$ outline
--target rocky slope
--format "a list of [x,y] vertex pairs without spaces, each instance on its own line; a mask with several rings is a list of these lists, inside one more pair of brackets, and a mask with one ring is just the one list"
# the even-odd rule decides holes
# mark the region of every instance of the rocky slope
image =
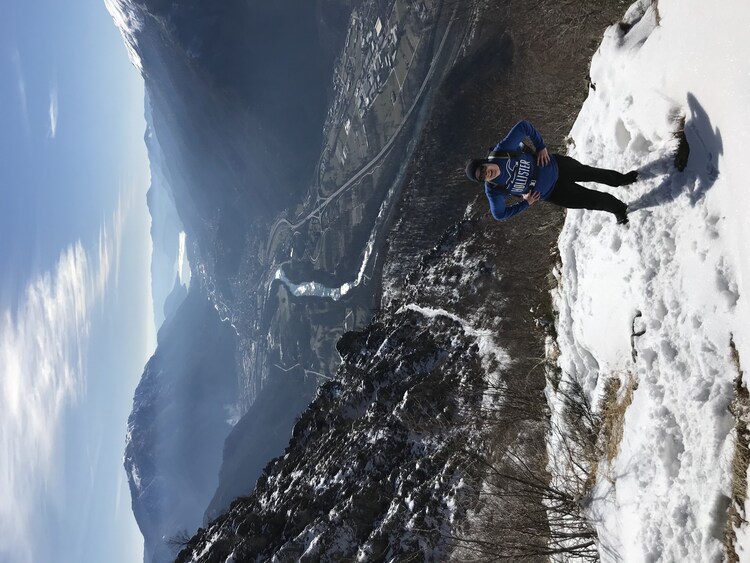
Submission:
[[322,386],[313,402],[294,427],[293,436],[286,453],[269,464],[250,496],[235,501],[228,512],[194,537],[177,561],[280,561],[351,560],[374,561],[422,557],[442,560],[451,544],[449,534],[453,521],[460,521],[476,492],[477,472],[466,452],[482,449],[481,424],[476,416],[485,398],[485,378],[488,368],[497,372],[507,359],[503,352],[491,344],[491,337],[444,313],[426,309],[406,308],[381,317],[363,332],[349,333],[337,345],[344,361],[335,379]]
[[[284,455],[269,463],[251,494],[234,502],[228,512],[198,532],[176,561],[329,561],[446,560],[460,537],[468,506],[477,509],[483,465],[479,459],[498,442],[510,447],[522,437],[526,443],[541,440],[542,382],[532,369],[537,360],[519,354],[542,334],[528,317],[528,304],[539,289],[532,282],[543,283],[549,235],[527,236],[529,248],[542,250],[536,268],[527,269],[524,281],[510,266],[507,279],[501,263],[515,252],[509,243],[492,244],[493,235],[478,209],[453,226],[423,259],[401,291],[364,331],[347,333],[338,343],[343,362],[334,380],[323,385],[294,428],[293,437]],[[536,398],[537,409],[521,415],[503,399],[511,392]]]

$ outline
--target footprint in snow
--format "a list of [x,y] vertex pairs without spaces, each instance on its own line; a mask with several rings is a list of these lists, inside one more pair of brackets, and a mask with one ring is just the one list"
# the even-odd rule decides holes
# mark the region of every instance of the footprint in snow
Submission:
[[659,443],[660,456],[667,474],[672,480],[678,476],[681,466],[680,456],[685,450],[682,432],[672,412],[665,408],[661,408],[659,413],[660,425],[658,432],[661,439],[656,441]]
[[673,362],[677,356],[678,352],[677,348],[668,340],[662,340],[660,347],[662,355],[668,362]]
[[721,217],[717,215],[706,213],[704,221],[705,227],[709,238],[714,239],[719,238],[718,222],[720,221]]
[[702,327],[703,323],[702,319],[696,315],[693,315],[691,319],[692,326],[696,329],[698,329]]
[[698,258],[701,262],[705,262],[707,258],[708,253],[707,249],[699,249],[697,241],[692,241],[691,247],[693,252]]
[[631,328],[631,357],[634,364],[637,360],[638,353],[637,346],[637,339],[644,335],[646,332],[646,328],[642,314],[642,312],[637,310],[633,318]]
[[693,401],[704,403],[708,401],[711,395],[711,384],[704,380],[700,380],[693,389]]
[[624,152],[628,147],[631,140],[631,134],[621,119],[618,119],[616,123],[615,128],[614,135],[617,146],[620,152]]
[[664,231],[661,237],[662,241],[663,249],[667,255],[673,254],[676,250],[675,238],[671,231]]
[[635,136],[630,143],[629,150],[635,153],[640,154],[648,154],[652,152],[652,146],[650,142],[639,132]]
[[622,242],[622,240],[618,234],[614,234],[611,241],[610,246],[610,247],[613,252],[617,252],[621,248]]
[[736,282],[726,268],[723,262],[718,265],[716,272],[716,286],[719,292],[725,299],[730,309],[735,307],[739,297],[739,291]]
[[658,299],[654,306],[652,311],[654,316],[657,320],[661,321],[667,316],[668,310],[666,306],[662,300]]

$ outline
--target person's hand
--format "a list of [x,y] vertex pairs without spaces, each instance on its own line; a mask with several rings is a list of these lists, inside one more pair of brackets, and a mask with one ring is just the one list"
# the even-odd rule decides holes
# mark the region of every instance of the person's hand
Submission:
[[529,205],[530,206],[537,202],[540,198],[540,194],[539,192],[535,190],[531,190],[531,191],[527,193],[522,195],[522,197]]
[[547,148],[544,148],[536,153],[536,164],[541,167],[548,165],[550,161],[550,157]]

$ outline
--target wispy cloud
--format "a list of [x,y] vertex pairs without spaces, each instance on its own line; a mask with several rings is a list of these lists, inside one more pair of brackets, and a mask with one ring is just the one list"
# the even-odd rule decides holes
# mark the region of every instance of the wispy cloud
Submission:
[[38,518],[33,509],[41,503],[62,510],[62,491],[58,490],[59,467],[63,465],[61,427],[65,411],[77,402],[86,389],[86,356],[93,315],[104,299],[112,272],[119,260],[123,214],[119,208],[108,225],[102,228],[96,252],[88,252],[79,240],[62,252],[54,269],[29,282],[16,311],[5,310],[0,317],[0,365],[4,371],[0,379],[0,493],[0,530],[0,560],[6,555],[20,563],[34,560],[35,522]]
[[18,49],[14,48],[11,52],[11,63],[15,76],[16,88],[19,96],[20,110],[20,114],[27,137],[30,136],[30,123],[28,109],[28,98],[26,88],[26,82],[20,53]]
[[58,118],[58,96],[57,85],[53,85],[50,92],[49,99],[50,97],[49,108],[49,119],[50,123],[49,128],[49,135],[52,139],[56,138]]

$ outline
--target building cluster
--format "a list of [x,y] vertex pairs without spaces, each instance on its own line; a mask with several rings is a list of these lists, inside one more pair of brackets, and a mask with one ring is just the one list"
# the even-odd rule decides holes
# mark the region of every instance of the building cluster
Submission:
[[[382,91],[394,68],[401,38],[404,34],[409,16],[424,21],[427,17],[428,9],[424,0],[413,2],[402,0],[375,0],[365,4],[353,12],[342,56],[334,71],[334,86],[335,98],[328,115],[324,129],[325,138],[330,139],[329,135],[344,123],[345,133],[349,136],[353,119],[364,122],[364,117]],[[336,150],[338,159],[343,165],[349,154],[345,146]],[[325,147],[320,174],[324,174],[331,147]],[[391,101],[395,104],[395,98],[392,94]],[[399,13],[408,15],[400,18]]]
[[361,40],[361,48],[364,55],[362,80],[358,81],[355,92],[354,98],[360,118],[362,118],[384,86],[394,66],[398,45],[398,35],[399,23],[395,22],[386,30],[379,16],[373,27],[365,32]]

